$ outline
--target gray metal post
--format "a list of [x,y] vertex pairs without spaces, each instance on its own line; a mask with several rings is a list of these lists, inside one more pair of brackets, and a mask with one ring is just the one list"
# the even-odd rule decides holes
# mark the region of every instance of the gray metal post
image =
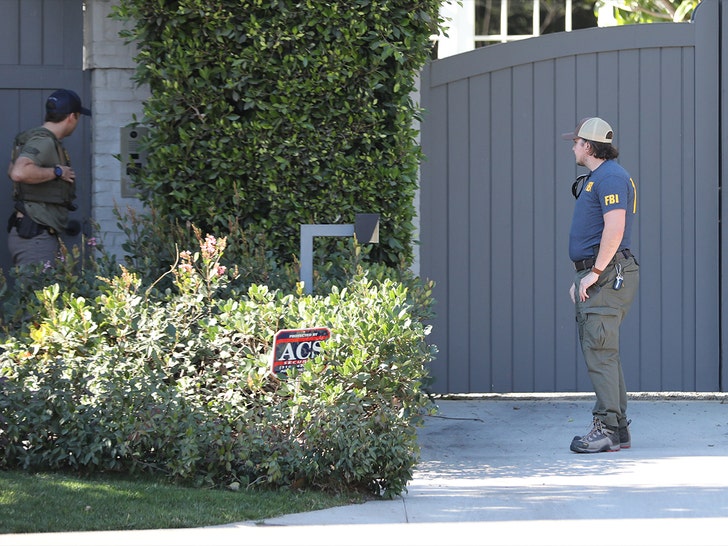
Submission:
[[300,227],[301,238],[300,243],[300,279],[304,285],[304,293],[312,293],[313,279],[313,238],[317,236],[342,237],[354,235],[354,224],[302,224]]

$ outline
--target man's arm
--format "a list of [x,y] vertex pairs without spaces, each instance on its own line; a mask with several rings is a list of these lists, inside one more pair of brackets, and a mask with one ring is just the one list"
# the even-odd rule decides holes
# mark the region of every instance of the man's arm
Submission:
[[[622,209],[613,209],[604,214],[604,227],[600,243],[600,249],[595,261],[595,267],[600,270],[604,270],[608,265],[616,253],[623,238],[626,222],[626,210]],[[599,276],[595,271],[591,271],[582,278],[578,289],[579,300],[583,302],[588,298],[587,289],[598,281]],[[570,293],[574,301],[574,287],[572,286]]]
[[[11,167],[9,171],[10,178],[15,182],[21,182],[30,184],[34,184],[55,180],[54,167],[40,167],[27,157],[20,156]],[[66,182],[73,183],[75,176],[73,170],[68,166],[61,166],[63,174],[60,178]]]
[[626,209],[613,209],[604,214],[604,227],[600,244],[600,249],[595,261],[595,267],[600,270],[604,270],[615,255],[623,238],[626,224]]

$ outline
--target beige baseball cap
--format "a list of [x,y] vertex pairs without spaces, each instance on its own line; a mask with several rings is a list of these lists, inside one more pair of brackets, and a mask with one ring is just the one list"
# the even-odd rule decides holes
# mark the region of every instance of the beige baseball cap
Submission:
[[610,125],[602,119],[597,117],[583,118],[576,127],[573,132],[561,134],[565,140],[572,140],[576,138],[581,138],[592,141],[606,143],[611,143],[613,139],[613,131]]

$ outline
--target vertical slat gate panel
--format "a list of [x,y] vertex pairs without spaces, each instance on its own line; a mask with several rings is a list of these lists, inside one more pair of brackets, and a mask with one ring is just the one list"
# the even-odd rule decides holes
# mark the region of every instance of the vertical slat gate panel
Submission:
[[[564,279],[557,271],[560,264],[564,240],[558,240],[555,231],[556,206],[557,194],[568,191],[568,185],[555,178],[555,157],[548,148],[535,145],[552,141],[555,137],[553,130],[555,126],[555,62],[543,61],[534,64],[534,77],[532,82],[534,137],[534,161],[530,168],[533,191],[533,275],[538,281],[533,284],[533,324],[534,332],[533,346],[535,365],[533,372],[534,389],[538,391],[556,390],[556,341],[558,337],[558,322],[555,317],[558,300],[566,301],[568,297],[566,289],[556,291],[557,279]],[[569,146],[564,141],[564,153],[569,153]]]
[[[661,224],[661,253],[663,258],[661,276],[662,292],[660,298],[662,302],[662,330],[661,334],[663,358],[661,364],[663,380],[659,390],[695,390],[694,382],[683,383],[682,364],[685,356],[683,350],[683,332],[689,325],[684,322],[687,309],[693,306],[693,301],[681,299],[676,288],[684,285],[683,272],[684,257],[692,254],[692,248],[681,245],[683,234],[689,234],[690,230],[683,221],[686,213],[682,192],[685,182],[681,177],[667,174],[683,172],[682,165],[683,159],[681,138],[683,118],[676,112],[671,116],[661,116],[659,140],[661,149],[660,160],[662,175],[658,181]],[[667,48],[660,51],[659,105],[662,111],[671,110],[670,105],[681,104],[682,86],[682,71],[673,69],[681,66],[682,56],[679,48]]]
[[[659,64],[658,50],[654,48],[640,50],[639,64],[640,68],[637,83],[640,91],[638,100],[639,108],[640,150],[639,163],[643,166],[639,182],[640,198],[638,214],[641,227],[642,243],[637,250],[641,267],[640,273],[645,282],[640,283],[640,300],[649,303],[649,320],[644,320],[641,331],[647,350],[642,353],[640,380],[641,390],[657,391],[661,390],[662,380],[661,363],[663,359],[663,350],[661,342],[663,311],[662,291],[663,281],[661,276],[664,260],[670,260],[674,258],[664,254],[663,249],[664,240],[661,228],[662,219],[660,205],[664,172],[660,150],[659,126],[661,117],[660,94],[660,82],[656,75]],[[651,130],[645,131],[648,126]]]
[[[574,278],[574,269],[568,255],[568,237],[574,202],[570,189],[577,173],[571,144],[559,136],[572,128],[578,120],[580,114],[576,112],[577,96],[580,92],[577,74],[577,65],[575,56],[555,57],[555,112],[552,131],[554,140],[553,148],[548,148],[555,159],[555,206],[556,210],[554,231],[557,260],[554,283],[551,289],[558,295],[555,299],[556,311],[554,319],[557,325],[555,342],[556,350],[555,391],[573,391],[577,389],[577,369],[582,368],[579,360],[580,350],[575,336],[576,326],[574,315],[574,306],[569,297],[568,290]],[[564,84],[571,81],[571,85]]]
[[0,36],[2,36],[3,47],[0,48],[0,65],[16,65],[19,61],[19,53],[20,49],[19,42],[20,25],[19,0],[0,0],[0,13],[2,13],[2,18],[0,18]]
[[469,203],[469,161],[467,144],[469,136],[469,115],[468,84],[467,79],[449,84],[448,95],[448,104],[449,110],[447,130],[448,136],[448,156],[450,160],[448,164],[447,201],[448,212],[447,233],[447,241],[449,273],[448,308],[448,354],[450,359],[448,369],[448,383],[452,392],[468,392],[470,388],[469,381],[470,356],[468,339],[469,325],[469,288],[470,282],[468,209]]
[[430,367],[434,382],[431,388],[436,392],[450,392],[447,369],[450,360],[448,350],[447,311],[448,270],[447,247],[447,113],[447,85],[430,89],[430,68],[426,67],[421,76],[422,89],[428,92],[422,94],[422,105],[427,123],[434,129],[422,132],[421,141],[426,158],[421,167],[421,242],[420,261],[423,278],[436,281],[433,294],[436,301],[435,310],[437,316],[429,341],[438,347],[439,353],[437,359]]
[[611,51],[602,53],[598,54],[596,61],[597,94],[598,109],[595,114],[609,121],[617,128],[619,106],[624,102],[624,98],[619,95],[619,79],[614,76],[619,73],[619,52]]
[[[642,244],[641,227],[645,215],[642,210],[643,188],[640,158],[642,154],[640,130],[640,105],[634,98],[639,92],[635,83],[639,81],[640,67],[640,52],[637,48],[619,52],[619,62],[617,75],[619,103],[618,113],[614,121],[619,130],[616,142],[619,152],[620,163],[629,171],[637,188],[637,201],[638,213],[633,226],[632,247],[640,264],[646,262],[643,255],[646,243]],[[649,355],[649,349],[643,350],[643,336],[641,332],[642,294],[640,289],[621,328],[626,332],[630,332],[631,336],[623,336],[621,355],[625,379],[628,389],[638,389],[640,384],[640,365],[643,355]],[[644,276],[642,266],[640,270],[641,280]],[[649,172],[650,167],[646,166]]]
[[[62,2],[50,0],[43,0],[43,25],[41,25],[41,42],[43,64],[47,66],[63,66],[67,63],[72,66],[78,62],[78,55],[71,50],[84,45],[76,38],[83,34],[66,35],[65,30],[68,25],[73,26],[73,12],[65,9]],[[57,47],[65,40],[69,40],[67,47]]]
[[[723,173],[720,166],[728,165],[721,149],[726,143],[725,133],[728,128],[725,117],[721,121],[717,112],[725,116],[727,109],[720,104],[725,96],[721,89],[722,74],[726,73],[725,64],[728,59],[728,43],[723,29],[728,21],[728,10],[725,0],[702,1],[695,17],[695,122],[694,138],[696,155],[695,170],[695,210],[698,216],[695,226],[694,254],[695,276],[694,297],[696,312],[695,324],[697,340],[694,357],[696,390],[718,390],[713,386],[721,380],[719,370],[713,364],[721,355],[708,340],[719,339],[721,318],[715,302],[719,300],[721,275],[725,276],[727,269],[719,269],[721,255],[725,255],[720,246],[719,229],[714,228],[719,224],[718,209]],[[720,222],[720,226],[725,226],[726,222]]]
[[494,261],[489,234],[492,220],[491,205],[491,186],[490,167],[492,160],[490,153],[492,136],[489,130],[482,130],[491,126],[491,113],[489,109],[476,106],[482,104],[490,104],[490,76],[477,76],[470,79],[471,119],[469,130],[469,155],[471,178],[469,209],[470,227],[469,237],[470,241],[470,320],[468,336],[471,357],[470,368],[470,385],[490,385],[492,381],[492,360],[490,351],[492,344],[492,318],[491,271]]
[[[696,148],[696,123],[695,106],[681,109],[680,146],[678,152],[683,159],[680,166],[682,183],[680,189],[683,206],[683,230],[681,236],[681,244],[685,253],[690,254],[694,246],[697,221],[696,206]],[[703,336],[695,329],[697,313],[696,304],[699,300],[695,297],[696,281],[694,261],[683,260],[681,267],[683,283],[680,292],[681,299],[691,305],[685,305],[682,311],[683,331],[682,356],[683,362],[689,362],[696,354],[696,343],[699,336]],[[682,81],[690,81],[696,73],[694,49],[682,48]],[[682,366],[682,385],[693,390],[699,390],[696,370],[689,366]],[[683,86],[685,94],[684,105],[695,105],[695,86]],[[696,367],[701,367],[700,363],[696,361]]]
[[491,389],[496,392],[510,391],[513,387],[513,342],[514,338],[513,323],[513,275],[514,251],[512,243],[513,229],[512,205],[514,189],[512,185],[513,172],[512,151],[513,128],[512,123],[512,100],[513,94],[511,70],[500,70],[492,73],[492,104],[487,106],[491,111],[492,121],[491,130],[491,183],[492,191],[490,236],[494,259],[491,274],[491,285],[493,306],[492,313],[492,384]]
[[534,150],[534,97],[533,64],[514,66],[513,73],[513,159],[512,193],[513,213],[513,267],[512,271],[513,287],[513,380],[512,389],[519,392],[531,392],[535,389],[534,380],[534,284],[533,280],[536,270],[536,263],[530,257],[534,256],[534,161],[532,153],[523,154],[522,150]]

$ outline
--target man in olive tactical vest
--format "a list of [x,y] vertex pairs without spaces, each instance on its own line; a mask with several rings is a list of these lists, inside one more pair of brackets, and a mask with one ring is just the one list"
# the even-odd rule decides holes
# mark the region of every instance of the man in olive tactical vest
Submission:
[[8,245],[14,265],[22,265],[34,263],[53,263],[58,255],[60,234],[69,230],[69,210],[75,210],[75,174],[70,164],[70,159],[62,143],[63,138],[71,135],[78,125],[81,114],[90,116],[92,111],[83,107],[79,96],[71,90],[61,89],[51,94],[46,102],[45,123],[40,127],[26,131],[16,137],[8,174],[13,182],[15,208],[8,222]]

